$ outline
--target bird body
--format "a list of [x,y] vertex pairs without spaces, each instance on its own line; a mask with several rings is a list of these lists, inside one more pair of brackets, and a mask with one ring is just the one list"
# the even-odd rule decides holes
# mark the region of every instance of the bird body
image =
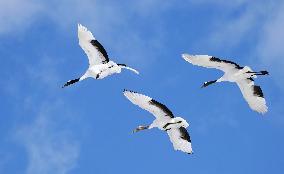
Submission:
[[231,71],[227,72],[225,72],[223,76],[217,80],[217,82],[221,82],[225,81],[232,82],[237,82],[244,79],[253,78],[257,78],[257,76],[253,74],[247,73],[248,71],[252,72],[251,68],[247,66],[246,66],[241,69],[232,69]]
[[132,132],[136,132],[147,129],[157,128],[163,131],[166,131],[170,138],[175,150],[179,150],[189,154],[193,153],[192,149],[191,140],[189,135],[186,129],[189,125],[186,120],[180,117],[174,117],[173,113],[164,105],[147,96],[138,93],[133,91],[124,90],[124,95],[134,104],[146,110],[154,115],[156,119],[148,126],[139,126]]
[[187,128],[189,125],[183,118],[179,117],[174,117],[176,118],[156,118],[150,125],[148,129],[157,128],[163,131],[166,131],[172,129],[183,127]]
[[91,77],[97,79],[102,79],[106,77],[115,73],[120,73],[121,71],[121,67],[118,66],[115,62],[111,61],[108,62],[104,64],[93,65],[89,67],[85,74],[81,77]]
[[80,24],[78,24],[78,32],[79,44],[86,54],[88,58],[89,62],[89,67],[87,70],[84,75],[79,78],[72,80],[70,80],[66,83],[65,83],[63,87],[65,87],[87,78],[91,77],[95,79],[102,79],[106,77],[116,73],[120,73],[122,68],[130,70],[137,74],[139,74],[140,73],[136,70],[132,68],[128,67],[124,64],[118,64],[110,60],[106,51],[99,41],[95,39],[95,38],[91,32],[85,27]]
[[267,112],[268,108],[265,101],[263,93],[260,87],[254,84],[254,78],[257,78],[257,75],[268,75],[267,71],[254,72],[251,68],[247,66],[243,67],[231,61],[225,60],[220,59],[212,56],[204,55],[196,55],[182,54],[182,57],[188,62],[194,65],[200,66],[208,68],[213,68],[218,69],[224,72],[224,75],[220,78],[216,80],[205,82],[202,87],[206,87],[217,82],[222,82],[227,81],[236,83],[239,87],[241,91],[243,96],[249,105],[251,109],[255,111],[263,114]]

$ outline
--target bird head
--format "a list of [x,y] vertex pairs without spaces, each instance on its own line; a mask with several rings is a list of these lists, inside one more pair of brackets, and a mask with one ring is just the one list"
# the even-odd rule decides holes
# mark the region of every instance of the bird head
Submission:
[[216,82],[218,80],[212,80],[214,81],[209,81],[204,83],[201,88],[207,87],[208,86]]
[[269,72],[265,70],[263,71],[259,71],[264,75],[269,75]]

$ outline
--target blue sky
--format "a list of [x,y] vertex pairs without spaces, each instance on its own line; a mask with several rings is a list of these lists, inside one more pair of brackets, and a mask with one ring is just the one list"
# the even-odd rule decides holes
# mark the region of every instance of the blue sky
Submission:
[[[1,100],[0,135],[0,173],[12,174],[25,173],[29,174],[126,173],[194,173],[198,174],[227,173],[279,173],[284,170],[284,116],[284,98],[283,48],[284,38],[283,30],[284,24],[284,1],[275,0],[271,1],[219,0],[190,0],[178,1],[146,0],[142,1],[88,0],[39,1],[35,0],[11,0],[0,2],[0,55],[1,59],[0,70],[1,74],[0,87]],[[228,83],[219,84],[203,89],[199,89],[204,81],[217,79],[222,73],[216,70],[202,68],[193,66],[184,61],[180,55],[185,52],[195,54],[207,54],[232,60],[242,65],[249,65],[255,70],[268,70],[272,75],[257,79],[256,83],[262,86],[270,111],[263,116],[250,110],[236,85]],[[134,90],[146,94],[167,105],[175,114],[184,118],[190,123],[189,131],[192,138],[194,156],[174,151],[166,134],[158,130],[145,131],[134,135],[130,133],[137,125],[150,123],[153,119],[150,114],[131,104],[122,94],[124,88]],[[87,26],[106,48],[110,56],[115,62],[124,63],[140,71],[140,77],[128,71],[97,81],[90,79],[65,89],[60,88],[68,80],[80,76],[88,66],[88,60],[78,44],[77,35],[77,22]]]

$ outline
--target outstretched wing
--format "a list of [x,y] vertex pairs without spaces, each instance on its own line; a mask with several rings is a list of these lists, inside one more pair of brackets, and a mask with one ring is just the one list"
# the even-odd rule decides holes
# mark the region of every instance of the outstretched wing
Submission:
[[79,44],[84,51],[86,53],[89,60],[89,66],[94,65],[106,63],[109,61],[108,55],[106,51],[99,41],[95,39],[95,38],[89,30],[85,27],[80,24],[78,24],[78,32]]
[[268,107],[266,106],[266,102],[262,91],[260,87],[261,86],[254,85],[253,79],[248,78],[250,79],[246,79],[238,81],[237,80],[237,85],[238,85],[241,91],[243,96],[249,105],[251,109],[255,111],[263,114],[267,112],[268,111]]
[[223,60],[212,56],[204,55],[196,55],[182,54],[182,57],[188,62],[194,65],[200,66],[208,68],[213,68],[221,70],[225,72],[231,71],[235,69],[238,70],[244,68],[240,66],[234,62],[226,60]]
[[179,150],[186,153],[191,154],[193,153],[191,141],[190,136],[186,129],[187,128],[181,127],[179,128],[173,129],[173,128],[167,131],[168,134],[175,150]]
[[162,119],[169,118],[174,118],[173,113],[164,105],[147,96],[138,93],[133,91],[124,90],[124,94],[133,104],[137,105],[141,108],[153,114],[157,119],[162,118]]

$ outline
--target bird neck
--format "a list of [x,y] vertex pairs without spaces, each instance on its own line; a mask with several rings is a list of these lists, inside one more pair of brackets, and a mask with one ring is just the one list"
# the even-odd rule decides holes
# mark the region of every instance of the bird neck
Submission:
[[227,80],[228,79],[224,76],[222,76],[222,77],[216,80],[216,82],[222,82]]

